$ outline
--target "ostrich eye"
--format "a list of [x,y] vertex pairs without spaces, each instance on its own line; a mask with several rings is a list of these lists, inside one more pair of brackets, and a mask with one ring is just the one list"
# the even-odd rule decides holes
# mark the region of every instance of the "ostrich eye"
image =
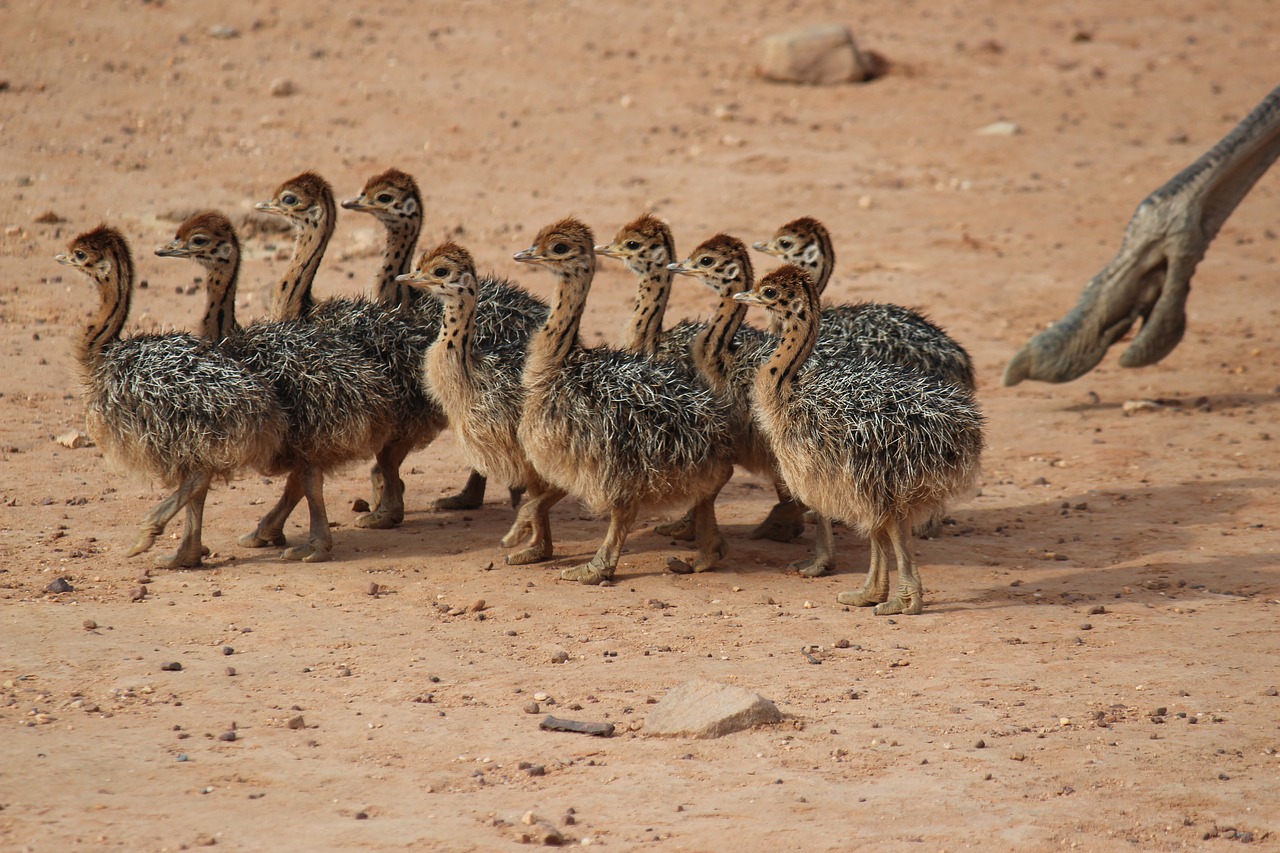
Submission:
[[81,262],[87,261],[87,253],[82,250],[75,250],[74,255],[75,259]]
[[778,294],[778,290],[771,286],[763,289],[760,293],[767,299],[772,300],[777,298]]
[[192,238],[191,243],[196,246],[204,246],[208,244],[210,240],[205,236],[199,235]]
[[394,196],[389,193],[385,192],[377,195],[375,199],[378,203],[386,205],[387,204],[391,204],[394,200]]
[[789,238],[783,238],[778,241],[778,245],[785,250],[789,250],[794,247],[794,242]]
[[566,244],[561,242],[554,245],[552,249],[553,254],[561,255],[566,254],[569,250],[569,246]]
[[439,266],[434,269],[432,273],[434,277],[441,279],[445,278],[448,273],[448,269],[443,266]]
[[299,203],[298,196],[292,193],[286,193],[281,196],[281,202],[287,206],[293,206]]
[[709,267],[713,265],[713,260],[711,256],[702,256],[698,262],[700,266],[705,267]]
[[639,250],[641,246],[639,242],[634,240],[626,241],[625,246],[628,250],[634,251]]

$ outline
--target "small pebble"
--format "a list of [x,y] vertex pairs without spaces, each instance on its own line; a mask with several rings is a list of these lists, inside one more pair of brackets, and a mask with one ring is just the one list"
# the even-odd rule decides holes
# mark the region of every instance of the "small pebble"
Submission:
[[275,97],[285,97],[293,95],[297,92],[297,86],[293,81],[287,78],[278,78],[273,80],[270,86],[270,94]]
[[299,715],[289,719],[286,724],[288,729],[295,730],[305,729],[306,725],[303,715]]
[[365,811],[359,811],[354,816],[356,820],[366,820],[369,818],[369,814]]
[[83,628],[86,630],[93,630],[97,629],[98,625],[95,620],[88,619],[83,621]]
[[222,646],[222,654],[225,656],[229,656],[234,654],[234,648],[230,646]]
[[541,710],[539,703],[534,701],[526,702],[522,707],[525,714],[538,714]]
[[238,736],[237,732],[233,730],[229,730],[221,733],[217,736],[217,740],[225,742],[232,742],[237,740]]
[[470,604],[467,608],[468,611],[474,613],[478,613],[486,609],[486,603],[484,599],[478,599]]
[[225,675],[233,677],[237,674],[235,667],[226,667],[225,671]]
[[228,24],[218,24],[210,27],[208,33],[212,38],[223,40],[237,38],[240,34],[238,29]]
[[569,654],[563,650],[556,650],[551,657],[551,663],[566,663],[569,659]]
[[849,648],[851,644],[849,640],[843,638],[836,641],[833,645],[837,648],[844,649]]
[[371,507],[366,500],[362,498],[358,498],[353,501],[351,509],[356,513],[367,513],[371,511]]
[[147,593],[145,586],[137,586],[131,591],[130,598],[131,601],[140,601],[146,599]]
[[1101,605],[1096,605],[1091,607],[1089,611],[1089,615],[1101,615],[1107,613],[1105,606]]
[[352,670],[348,667],[343,666],[338,668],[337,675],[340,677],[348,677],[352,675]]
[[986,747],[985,741],[982,739],[978,739],[975,744],[975,748],[982,749]]
[[175,661],[173,662],[163,662],[159,668],[163,671],[181,671],[183,668],[181,663]]
[[546,776],[546,771],[545,766],[541,765],[532,765],[526,769],[529,776]]
[[1092,624],[1087,622],[1080,624],[1079,629],[1083,631],[1087,631],[1092,630]]
[[380,586],[378,583],[370,581],[367,586],[366,591],[366,595],[377,597],[380,591]]
[[46,591],[53,593],[68,593],[74,591],[74,587],[62,577],[59,577],[46,586]]

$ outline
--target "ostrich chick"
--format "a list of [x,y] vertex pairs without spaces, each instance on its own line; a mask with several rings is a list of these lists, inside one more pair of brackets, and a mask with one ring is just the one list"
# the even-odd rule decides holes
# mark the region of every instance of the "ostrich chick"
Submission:
[[[807,364],[818,337],[819,302],[809,274],[790,264],[771,273],[734,299],[767,309],[783,329],[781,340],[758,372],[753,391],[753,413],[772,444],[782,475],[796,496],[819,513],[816,560],[829,559],[833,548],[830,520],[834,518],[859,526],[871,540],[871,566],[862,589],[839,594],[839,602],[859,606],[876,605],[875,614],[919,614],[923,606],[923,586],[909,547],[910,524],[942,509],[971,487],[978,473],[984,441],[982,416],[969,392],[956,385],[851,355],[841,358],[828,355]],[[898,595],[889,599],[888,559],[895,558],[899,579]]]
[[284,524],[300,500],[306,497],[310,513],[309,541],[286,549],[283,558],[317,563],[330,559],[333,542],[322,492],[326,473],[362,458],[386,442],[385,419],[376,415],[394,404],[393,384],[379,361],[368,356],[363,347],[317,324],[301,320],[266,321],[241,327],[236,319],[235,300],[241,257],[239,241],[228,218],[214,211],[194,215],[178,228],[175,239],[157,249],[159,256],[192,259],[206,268],[209,302],[203,325],[203,335],[273,391],[284,414],[287,427],[283,441],[264,469],[271,474],[288,473],[283,494],[253,532],[240,538],[240,544],[247,547],[285,546]]
[[[691,370],[696,370],[692,345],[695,338],[707,329],[707,323],[685,320],[663,332],[662,325],[674,274],[678,272],[696,274],[697,270],[683,269],[676,261],[674,242],[669,226],[662,220],[646,213],[620,228],[611,243],[595,248],[597,254],[621,260],[638,279],[636,302],[626,329],[623,348],[631,352],[646,354]],[[774,479],[779,501],[764,520],[749,533],[749,538],[791,542],[804,531],[803,508],[794,502],[779,479],[759,464],[761,458],[771,456],[766,443],[759,438],[751,423],[748,394],[750,371],[744,371],[736,376],[740,393],[732,402],[732,409],[740,426],[737,463],[751,471]],[[687,540],[694,539],[692,510],[682,518],[657,526],[654,531],[661,535]],[[740,317],[730,336],[732,348],[758,349],[765,337],[753,328],[742,327]],[[751,282],[751,265],[744,246],[720,270],[732,269],[745,275],[735,290],[748,289]]]
[[497,478],[513,489],[527,489],[527,498],[503,543],[507,548],[517,545],[528,528],[533,532],[525,548],[506,557],[509,564],[526,564],[548,559],[553,551],[548,509],[564,495],[549,486],[532,466],[517,436],[525,394],[522,382],[524,356],[511,357],[500,353],[479,351],[476,345],[475,321],[479,288],[473,258],[466,249],[449,241],[422,255],[413,271],[398,278],[403,283],[428,290],[444,306],[439,336],[426,355],[424,380],[428,389],[443,406],[467,460],[484,475]]
[[202,543],[203,508],[213,478],[228,478],[245,468],[265,468],[282,441],[285,426],[278,399],[255,375],[205,341],[186,333],[148,334],[120,337],[131,305],[135,271],[128,244],[118,230],[103,226],[75,238],[57,260],[86,274],[99,290],[100,308],[87,326],[75,352],[82,376],[88,431],[109,459],[128,470],[147,473],[176,490],[145,517],[129,557],[148,550],[176,513],[185,508],[186,525],[177,552],[156,562],[169,568],[200,566],[206,551]]
[[625,538],[642,505],[694,505],[698,555],[695,570],[712,569],[725,548],[715,523],[714,497],[732,472],[733,435],[726,405],[689,371],[642,356],[604,347],[586,348],[577,335],[595,268],[594,238],[588,226],[571,217],[542,229],[531,247],[516,254],[515,260],[547,267],[558,279],[556,298],[546,324],[531,338],[523,376],[526,398],[518,436],[536,470],[551,484],[582,499],[593,511],[610,513],[610,528],[592,561],[563,571],[561,578],[597,584],[613,577]]

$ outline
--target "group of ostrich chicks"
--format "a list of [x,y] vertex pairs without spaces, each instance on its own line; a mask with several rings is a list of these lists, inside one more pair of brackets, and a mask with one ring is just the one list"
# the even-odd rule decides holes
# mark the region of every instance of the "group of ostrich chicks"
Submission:
[[[372,509],[355,522],[366,528],[390,528],[404,520],[403,459],[449,426],[474,472],[462,493],[436,503],[445,509],[479,506],[488,477],[509,486],[519,507],[503,541],[509,564],[529,564],[553,557],[550,509],[568,494],[611,521],[605,539],[589,562],[562,570],[560,578],[593,585],[610,580],[640,507],[689,509],[684,517],[658,528],[665,536],[696,541],[697,557],[668,563],[673,572],[712,570],[727,550],[716,521],[715,499],[737,465],[773,481],[779,501],[750,536],[788,542],[803,532],[807,510],[817,527],[814,556],[793,565],[803,576],[818,576],[834,567],[832,521],[853,525],[870,539],[870,567],[861,589],[839,593],[841,604],[874,607],[876,614],[921,613],[924,589],[908,543],[915,525],[937,525],[950,504],[973,489],[985,443],[971,360],[961,346],[918,312],[883,302],[820,306],[835,261],[827,229],[810,217],[791,222],[755,248],[786,264],[755,281],[747,247],[739,238],[716,234],[679,261],[668,225],[647,213],[622,228],[610,243],[597,246],[589,226],[571,217],[547,226],[515,260],[549,269],[558,282],[551,306],[511,282],[478,273],[467,249],[448,241],[412,259],[423,218],[422,198],[413,177],[394,169],[376,176],[343,208],[373,214],[387,229],[385,256],[373,297],[314,299],[311,286],[338,217],[333,190],[312,171],[287,181],[257,209],[286,217],[295,232],[292,262],[272,291],[272,318],[241,327],[234,314],[241,248],[230,220],[215,211],[191,216],[157,255],[195,260],[207,270],[207,307],[198,333],[123,334],[135,283],[129,244],[106,225],[76,237],[58,260],[88,275],[102,300],[77,347],[90,433],[110,459],[163,482],[174,492],[146,515],[130,556],[147,551],[180,509],[186,520],[177,552],[158,561],[168,567],[198,567],[209,550],[202,545],[202,511],[211,483],[250,470],[287,477],[281,497],[240,545],[285,547],[284,523],[304,496],[310,509],[309,536],[282,553],[287,560],[328,560],[333,546],[322,489],[326,472],[374,456]],[[638,296],[621,346],[584,346],[578,331],[599,255],[619,259],[639,278]],[[712,319],[662,327],[670,290],[676,275],[693,277],[715,292]],[[768,312],[767,332],[743,323],[749,305]]]

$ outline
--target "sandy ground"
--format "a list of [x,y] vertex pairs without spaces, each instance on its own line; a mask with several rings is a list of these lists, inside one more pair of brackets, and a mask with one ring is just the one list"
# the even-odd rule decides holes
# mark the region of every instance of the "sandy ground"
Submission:
[[[45,3],[0,0],[0,349],[0,848],[8,850],[493,850],[513,846],[527,812],[561,827],[569,842],[626,850],[1154,850],[1280,848],[1280,697],[1277,545],[1277,266],[1280,181],[1267,175],[1230,220],[1196,276],[1187,340],[1158,367],[1123,372],[1113,359],[1073,385],[1000,387],[1002,365],[1026,338],[1070,307],[1084,282],[1111,257],[1134,205],[1233,126],[1277,81],[1280,15],[1254,0],[1133,4],[936,3],[506,2]],[[409,459],[408,519],[392,532],[354,529],[350,503],[367,492],[363,464],[329,482],[336,561],[302,566],[235,545],[279,488],[253,476],[213,492],[206,515],[207,569],[152,572],[145,601],[129,601],[148,559],[123,556],[157,489],[111,470],[94,447],[68,450],[52,438],[84,424],[68,350],[95,299],[86,282],[52,261],[74,234],[105,221],[126,231],[149,286],[136,301],[132,328],[189,328],[200,313],[194,266],[153,256],[184,213],[211,206],[238,216],[290,175],[314,167],[349,198],[371,174],[393,165],[417,175],[429,200],[424,245],[454,234],[488,267],[547,295],[551,280],[511,261],[541,225],[573,212],[605,236],[646,208],[670,221],[682,251],[720,229],[757,241],[794,216],[817,215],[834,231],[839,261],[830,297],[888,300],[924,308],[974,353],[991,430],[980,494],[956,508],[942,537],[916,544],[928,592],[925,615],[888,619],[836,605],[836,592],[855,586],[868,554],[853,532],[839,532],[840,572],[812,581],[784,571],[811,546],[750,542],[744,536],[770,504],[763,482],[735,476],[719,507],[732,549],[721,571],[692,577],[663,574],[667,556],[690,552],[652,533],[655,515],[641,517],[612,588],[584,588],[557,581],[557,570],[592,553],[605,526],[566,503],[557,510],[557,559],[547,566],[506,568],[496,541],[511,519],[498,490],[474,513],[432,513],[430,501],[460,486],[466,472],[449,436]],[[870,85],[813,89],[763,84],[751,74],[761,34],[834,19],[892,62],[891,74]],[[644,738],[646,705],[691,676],[742,685],[779,703],[786,723],[708,742]],[[367,290],[381,235],[371,217],[345,213],[315,289],[323,295]],[[605,262],[583,324],[589,339],[616,340],[633,284],[619,264]],[[285,237],[250,239],[242,313],[260,317]],[[538,730],[543,712],[618,725],[611,740]],[[706,292],[679,284],[668,316],[707,315]],[[1011,138],[975,133],[998,119],[1021,125]],[[1128,400],[1165,400],[1159,410],[1125,414]],[[824,649],[820,666],[800,654],[811,643]],[[484,612],[448,615],[482,598]],[[45,592],[61,576],[75,592]]]

